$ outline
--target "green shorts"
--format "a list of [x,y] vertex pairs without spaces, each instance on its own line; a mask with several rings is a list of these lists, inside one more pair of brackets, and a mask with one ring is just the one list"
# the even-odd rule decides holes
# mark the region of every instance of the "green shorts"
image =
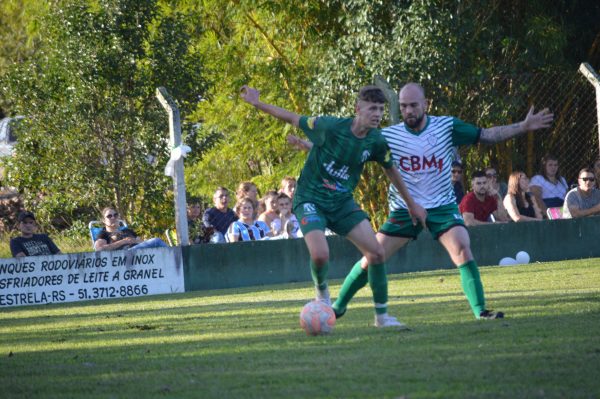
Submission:
[[369,220],[368,215],[357,205],[353,199],[349,199],[340,205],[333,208],[327,208],[321,207],[317,204],[309,202],[304,202],[297,204],[294,208],[294,212],[299,222],[301,231],[305,237],[308,232],[315,230],[319,230],[324,231],[328,228],[337,234],[345,237],[354,227],[366,219]]
[[[427,210],[426,226],[436,241],[444,232],[457,225],[464,226],[464,221],[459,211],[458,207],[455,203],[445,205]],[[385,222],[381,227],[379,232],[386,235],[416,239],[423,228],[421,222],[414,226],[407,210],[403,209],[402,210],[392,211]]]

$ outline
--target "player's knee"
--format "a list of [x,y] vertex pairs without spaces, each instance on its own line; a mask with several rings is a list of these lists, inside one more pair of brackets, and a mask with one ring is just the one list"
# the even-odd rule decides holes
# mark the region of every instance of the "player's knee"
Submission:
[[385,252],[382,246],[378,246],[378,247],[367,253],[365,256],[369,264],[380,264],[384,262],[385,262]]
[[470,248],[468,245],[460,244],[456,249],[456,257],[462,262],[466,262],[472,260],[473,258]]
[[329,255],[328,251],[318,251],[318,252],[311,255],[311,259],[313,262],[317,267],[321,267],[325,265],[329,260]]

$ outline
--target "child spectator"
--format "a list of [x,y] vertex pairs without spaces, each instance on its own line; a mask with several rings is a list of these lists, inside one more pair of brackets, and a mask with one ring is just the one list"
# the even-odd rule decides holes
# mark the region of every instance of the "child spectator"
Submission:
[[289,199],[293,201],[294,194],[296,189],[297,182],[295,178],[291,176],[287,176],[282,179],[280,188],[279,193],[283,193],[287,195]]
[[255,209],[256,203],[253,199],[246,197],[238,201],[235,206],[234,209],[239,218],[230,225],[227,231],[227,241],[231,242],[259,240],[264,239],[269,235],[270,231],[269,227],[262,221],[255,220]]
[[289,196],[284,193],[280,193],[277,199],[279,217],[281,221],[282,231],[283,238],[295,238],[302,237],[302,234],[300,230],[299,224],[295,215],[291,211],[292,205],[292,201]]
[[21,236],[10,239],[10,247],[13,257],[37,256],[59,254],[60,250],[50,238],[47,234],[34,234],[37,227],[36,219],[32,212],[24,211],[19,214],[17,218],[18,222],[18,228],[21,234]]
[[508,192],[504,200],[504,205],[511,219],[516,222],[542,220],[542,214],[535,198],[529,191],[529,180],[526,174],[519,171],[515,171],[510,175],[508,183]]
[[279,216],[278,211],[278,193],[275,191],[269,191],[262,200],[266,210],[259,215],[258,220],[265,222],[269,227],[273,236],[277,236],[282,234],[282,222]]

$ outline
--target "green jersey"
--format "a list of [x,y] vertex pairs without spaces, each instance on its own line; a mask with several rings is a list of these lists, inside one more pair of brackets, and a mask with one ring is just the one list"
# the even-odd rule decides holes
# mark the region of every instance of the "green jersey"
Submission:
[[297,189],[294,196],[294,205],[309,202],[317,204],[322,207],[332,209],[349,199],[353,199],[353,192],[359,182],[364,165],[368,160],[377,162],[387,169],[393,167],[393,163],[388,145],[379,129],[371,129],[364,138],[355,137],[351,130],[353,118],[317,117],[311,117],[301,116],[299,126],[308,137],[313,144],[298,181]]

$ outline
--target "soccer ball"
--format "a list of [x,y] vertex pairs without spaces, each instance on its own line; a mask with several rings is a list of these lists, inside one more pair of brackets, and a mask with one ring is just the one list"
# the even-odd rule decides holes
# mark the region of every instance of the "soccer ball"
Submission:
[[307,335],[324,335],[332,332],[336,321],[336,318],[332,308],[321,301],[314,300],[307,303],[303,308],[300,314],[300,326],[306,331]]

